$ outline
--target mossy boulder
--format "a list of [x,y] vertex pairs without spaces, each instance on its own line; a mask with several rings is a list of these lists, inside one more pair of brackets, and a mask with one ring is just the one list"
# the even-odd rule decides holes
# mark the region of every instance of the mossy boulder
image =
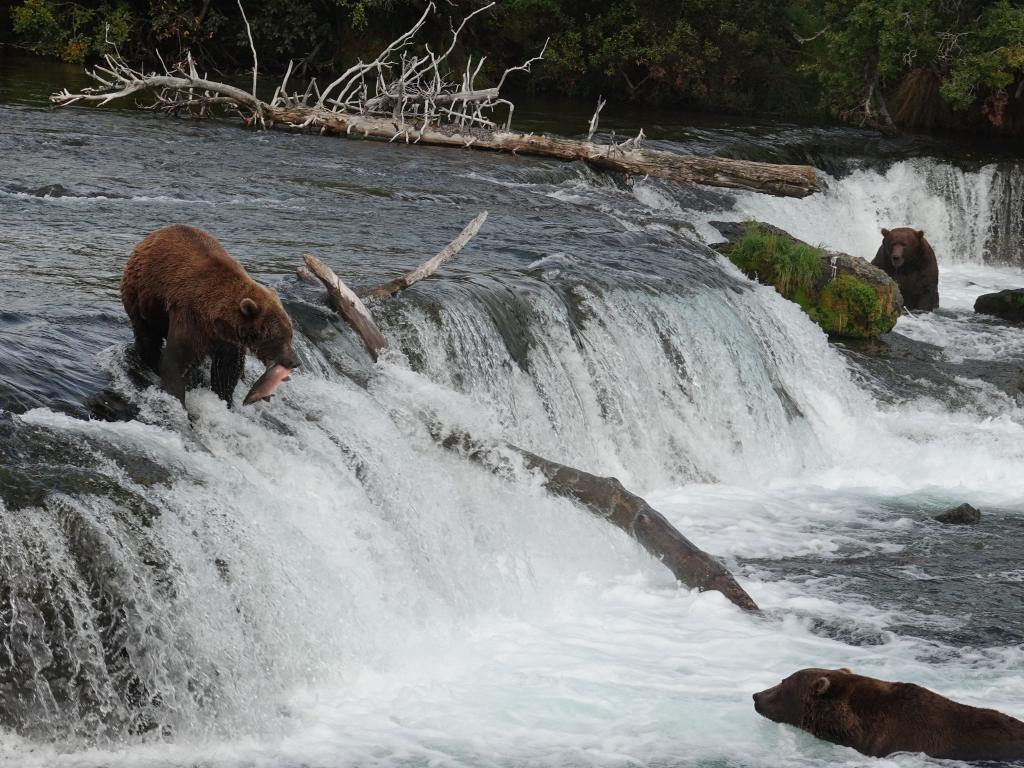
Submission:
[[1024,323],[1024,289],[1009,289],[979,296],[975,303],[974,308],[977,313],[991,315],[1010,322],[1019,323]]
[[847,338],[875,338],[891,330],[902,312],[903,300],[897,284],[884,272],[861,258],[812,246],[771,225],[758,222],[711,222],[728,241],[712,246],[731,260],[749,277],[767,285],[771,285],[786,298],[796,303],[829,334]]

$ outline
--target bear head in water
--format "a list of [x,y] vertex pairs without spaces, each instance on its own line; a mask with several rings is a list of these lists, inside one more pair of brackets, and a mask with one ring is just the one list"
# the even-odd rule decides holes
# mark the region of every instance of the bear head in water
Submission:
[[932,757],[965,760],[1014,760],[1024,758],[1024,723],[997,711],[960,704],[915,684],[889,682],[855,674],[846,668],[836,670],[809,668],[794,673],[775,686],[753,695],[755,711],[768,719],[800,728],[819,738],[855,749],[870,756],[881,757],[897,752],[922,752]]

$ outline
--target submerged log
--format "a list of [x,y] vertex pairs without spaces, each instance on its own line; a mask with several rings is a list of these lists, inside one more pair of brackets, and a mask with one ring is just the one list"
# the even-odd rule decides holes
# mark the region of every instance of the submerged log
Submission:
[[742,610],[760,611],[756,603],[721,563],[695,545],[674,527],[669,521],[642,498],[630,492],[615,477],[601,477],[542,457],[509,443],[484,443],[458,432],[443,437],[435,435],[444,447],[457,451],[497,472],[503,470],[497,449],[504,449],[520,456],[526,468],[540,472],[545,479],[545,488],[554,494],[574,500],[594,514],[629,534],[650,554],[665,565],[682,584],[700,591],[717,590]]

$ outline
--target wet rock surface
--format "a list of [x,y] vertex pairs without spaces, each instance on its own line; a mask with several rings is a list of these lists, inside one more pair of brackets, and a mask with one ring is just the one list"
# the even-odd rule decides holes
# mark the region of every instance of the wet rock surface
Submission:
[[976,312],[997,317],[1006,321],[1016,323],[1024,323],[1024,288],[1008,289],[979,296],[975,303],[974,308]]
[[963,503],[938,515],[933,516],[934,520],[946,524],[971,525],[979,523],[981,519],[981,514],[978,509],[967,503]]

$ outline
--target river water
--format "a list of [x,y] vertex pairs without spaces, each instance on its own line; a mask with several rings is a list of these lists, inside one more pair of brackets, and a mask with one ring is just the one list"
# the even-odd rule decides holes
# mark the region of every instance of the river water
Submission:
[[[438,766],[820,766],[874,761],[756,716],[749,695],[803,666],[848,666],[862,673],[917,682],[962,700],[1024,716],[1024,576],[1018,543],[1024,531],[1024,333],[972,314],[973,298],[989,289],[1023,285],[1024,165],[1011,155],[912,140],[885,141],[852,129],[706,121],[694,129],[680,116],[659,116],[650,132],[660,148],[816,163],[826,176],[824,192],[800,201],[610,177],[577,165],[497,155],[246,131],[227,123],[191,123],[128,110],[48,109],[44,96],[73,75],[0,58],[0,764],[31,767]],[[208,390],[190,392],[186,409],[133,374],[124,352],[131,335],[118,298],[119,273],[134,244],[152,229],[178,221],[207,228],[259,279],[279,289],[296,323],[304,365],[271,403],[228,411]],[[942,311],[903,320],[878,344],[834,345],[793,305],[747,280],[706,246],[718,236],[708,221],[755,217],[813,241],[871,258],[884,225],[925,228],[940,258]],[[428,422],[506,438],[545,456],[620,479],[730,566],[767,616],[745,616],[716,593],[691,593],[619,531],[544,493],[535,477],[498,478],[434,445]],[[294,273],[303,253],[317,253],[354,287],[386,280],[431,256],[483,208],[491,215],[477,239],[436,277],[373,309],[395,350],[376,366]],[[928,516],[966,500],[984,511],[978,528],[941,527]],[[524,114],[525,126],[544,127],[543,115]],[[261,367],[250,360],[245,387]]]

